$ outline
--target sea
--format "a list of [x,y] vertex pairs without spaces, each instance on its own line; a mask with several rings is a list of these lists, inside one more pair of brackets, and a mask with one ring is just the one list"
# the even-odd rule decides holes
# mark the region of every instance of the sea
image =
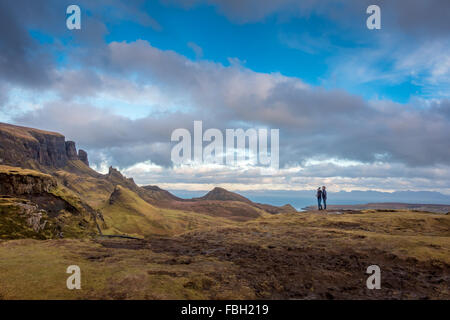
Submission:
[[[405,191],[390,193],[386,192],[368,191],[353,191],[349,192],[328,192],[328,196],[327,205],[346,205],[363,204],[381,202],[388,202],[432,204],[450,204],[450,195],[442,194],[438,192],[420,191]],[[290,190],[284,191],[277,190],[271,191],[233,191],[255,202],[280,206],[287,204],[291,204],[295,208],[300,211],[309,206],[317,206],[317,201],[315,194],[315,190],[307,191],[309,190],[295,191]],[[208,191],[168,190],[175,195],[182,198],[188,199],[205,195]]]

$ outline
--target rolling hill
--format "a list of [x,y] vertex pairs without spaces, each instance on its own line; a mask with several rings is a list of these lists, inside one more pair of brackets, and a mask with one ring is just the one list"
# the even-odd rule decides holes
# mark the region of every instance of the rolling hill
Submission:
[[208,200],[230,201],[237,201],[246,203],[250,203],[252,202],[248,199],[236,193],[231,192],[219,187],[215,187],[215,188],[202,197],[191,199],[195,201]]
[[216,219],[206,215],[196,213],[157,207],[147,202],[132,191],[118,184],[114,190],[105,206],[101,208],[107,227],[103,230],[103,234],[116,234],[129,235],[139,237],[146,237],[154,235],[164,235],[168,236],[178,234],[201,227],[208,227],[216,225],[225,225],[228,223],[223,219]]

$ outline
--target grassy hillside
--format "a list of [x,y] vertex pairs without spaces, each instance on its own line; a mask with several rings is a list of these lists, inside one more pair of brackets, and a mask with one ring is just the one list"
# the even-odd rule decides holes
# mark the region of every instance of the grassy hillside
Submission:
[[209,192],[205,195],[199,198],[195,198],[192,200],[211,200],[230,201],[236,201],[250,203],[252,202],[248,199],[238,194],[219,187],[215,187],[214,189]]
[[197,201],[180,201],[160,202],[159,205],[168,208],[179,210],[184,210],[201,213],[213,217],[226,219],[239,222],[243,222],[258,218],[267,214],[267,212],[252,204],[238,201],[224,200],[201,200]]
[[200,227],[206,227],[214,225],[224,225],[228,223],[223,219],[215,218],[197,213],[156,207],[146,202],[135,193],[127,188],[117,185],[115,189],[107,203],[101,210],[108,228],[102,231],[105,234],[123,234],[140,237],[154,235],[172,235],[177,234]]
[[[240,195],[217,188],[208,194],[215,195],[214,200],[201,198],[190,200],[179,199],[168,192],[155,186],[138,187],[133,180],[125,177],[116,169],[110,168],[109,174],[103,175],[99,174],[88,167],[80,161],[69,161],[69,165],[65,169],[56,170],[53,174],[61,185],[67,186],[89,205],[104,212],[106,224],[108,225],[108,233],[116,232],[141,235],[158,234],[170,234],[177,233],[181,230],[187,230],[191,229],[188,225],[201,226],[200,220],[209,225],[213,219],[217,218],[219,224],[222,219],[237,221],[247,221],[267,214],[270,210],[259,204],[255,204]],[[117,185],[127,190],[126,194],[112,206],[109,203],[109,199]],[[162,226],[158,224],[161,218],[158,214],[162,212],[173,219],[181,219],[179,227],[171,224]],[[129,227],[129,225],[139,225],[138,221],[149,218],[153,223],[145,223],[140,227]],[[184,215],[179,214],[188,212],[189,221],[196,217],[195,221],[191,221],[187,226],[184,220]],[[274,207],[278,212],[282,212],[282,208]],[[147,231],[143,230],[147,225],[151,228]],[[223,198],[217,196],[228,195]],[[132,191],[132,195],[127,193]],[[116,227],[117,222],[120,226]]]
[[86,204],[71,190],[57,183],[56,179],[50,175],[37,171],[18,167],[0,166],[0,212],[0,239],[15,239],[22,238],[45,239],[64,237],[74,238],[87,237],[98,232],[97,225],[97,218],[101,218],[96,211]]
[[37,170],[23,168],[19,167],[15,167],[6,165],[0,165],[0,173],[11,175],[30,176],[36,177],[51,178],[51,175],[47,174],[44,173]]
[[0,196],[0,239],[18,239],[22,238],[39,239],[49,239],[56,236],[54,231],[54,227],[49,219],[47,214],[38,211],[35,213],[40,215],[39,220],[39,226],[45,223],[45,228],[41,229],[33,229],[32,225],[28,222],[28,218],[32,218],[30,214],[25,214],[25,211],[33,208],[28,200],[17,198]]
[[32,134],[34,133],[41,134],[58,137],[65,137],[59,133],[48,131],[32,128],[14,125],[9,124],[5,123],[0,123],[0,131],[8,134],[15,137],[27,140],[36,141],[37,141],[36,137]]
[[[316,213],[306,213],[271,215],[248,222],[199,229],[171,237],[153,237],[147,240],[100,239],[96,240],[59,240],[43,241],[29,240],[0,241],[0,298],[9,299],[225,299],[450,299],[450,237],[449,230],[450,216],[406,211],[394,212],[357,211],[339,215]],[[67,290],[65,283],[67,265],[78,264],[82,272],[82,290]],[[381,290],[367,290],[365,283],[367,278],[366,269],[371,264],[379,265],[382,273]],[[127,197],[134,197],[125,191]]]
[[[141,237],[147,237],[153,235],[172,235],[199,228],[207,227],[213,225],[223,225],[235,221],[248,221],[263,216],[268,213],[249,200],[245,202],[232,200],[236,197],[246,199],[240,196],[224,191],[227,194],[233,194],[233,198],[221,200],[201,200],[191,201],[179,199],[167,192],[154,186],[145,188],[138,187],[132,179],[128,179],[111,167],[109,174],[103,175],[96,172],[79,160],[67,161],[67,166],[63,168],[47,168],[49,174],[34,170],[3,166],[0,168],[9,174],[23,176],[31,176],[52,181],[52,187],[45,192],[43,196],[29,195],[25,198],[31,201],[37,202],[39,208],[48,211],[58,228],[53,235],[63,232],[64,237],[79,237],[83,235],[98,233],[97,224],[106,235],[127,235]],[[21,238],[17,232],[11,239]]]
[[89,173],[81,174],[83,173],[75,173],[64,170],[56,170],[53,174],[58,180],[59,184],[71,190],[78,195],[81,199],[94,208],[98,209],[105,203],[114,189],[114,185],[106,179],[91,176]]
[[95,219],[87,211],[79,211],[60,198],[48,196],[40,197],[37,201],[20,198],[0,196],[0,239],[12,239],[29,238],[34,239],[73,238],[83,238],[91,236],[98,233]]

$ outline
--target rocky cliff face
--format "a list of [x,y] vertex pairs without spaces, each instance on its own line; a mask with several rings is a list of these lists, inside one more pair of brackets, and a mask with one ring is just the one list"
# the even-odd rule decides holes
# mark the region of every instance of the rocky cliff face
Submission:
[[74,193],[68,189],[58,184],[57,179],[53,176],[39,171],[4,165],[0,165],[0,239],[34,238],[39,239],[45,239],[65,237],[84,237],[90,234],[102,233],[98,221],[105,227],[102,214],[85,203]]
[[48,193],[51,189],[56,187],[57,185],[56,179],[49,175],[41,174],[31,174],[26,171],[22,172],[11,170],[0,170],[0,194],[5,195],[31,195],[35,194]]
[[81,149],[78,152],[78,156],[79,160],[86,164],[88,167],[89,165],[88,156],[87,152]]
[[70,160],[78,160],[77,150],[76,149],[75,142],[71,141],[66,141],[65,144],[66,155],[69,161]]
[[68,160],[80,160],[88,165],[87,153],[83,151],[81,154],[77,154],[75,143],[72,141],[65,141],[65,137],[60,134],[52,132],[0,123],[0,164],[4,164],[25,167],[33,167],[33,162],[43,166],[54,167],[60,168],[65,166]]

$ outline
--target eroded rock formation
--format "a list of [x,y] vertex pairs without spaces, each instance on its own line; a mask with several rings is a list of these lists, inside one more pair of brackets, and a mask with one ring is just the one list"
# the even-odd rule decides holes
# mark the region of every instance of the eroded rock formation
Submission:
[[27,195],[45,193],[49,192],[51,188],[55,188],[57,185],[56,179],[48,175],[36,175],[20,174],[0,172],[0,194],[5,195]]
[[71,141],[65,141],[65,137],[58,133],[23,127],[2,123],[0,123],[0,164],[4,164],[21,167],[33,167],[32,163],[44,166],[59,168],[66,166],[68,160],[80,160],[86,164],[89,164],[86,152],[81,150],[78,154],[76,149],[75,142]]
[[78,156],[79,160],[86,164],[88,167],[89,165],[88,156],[87,152],[81,149],[78,152]]
[[66,141],[65,143],[66,155],[69,161],[70,160],[78,160],[77,150],[76,149],[75,142],[71,141]]

